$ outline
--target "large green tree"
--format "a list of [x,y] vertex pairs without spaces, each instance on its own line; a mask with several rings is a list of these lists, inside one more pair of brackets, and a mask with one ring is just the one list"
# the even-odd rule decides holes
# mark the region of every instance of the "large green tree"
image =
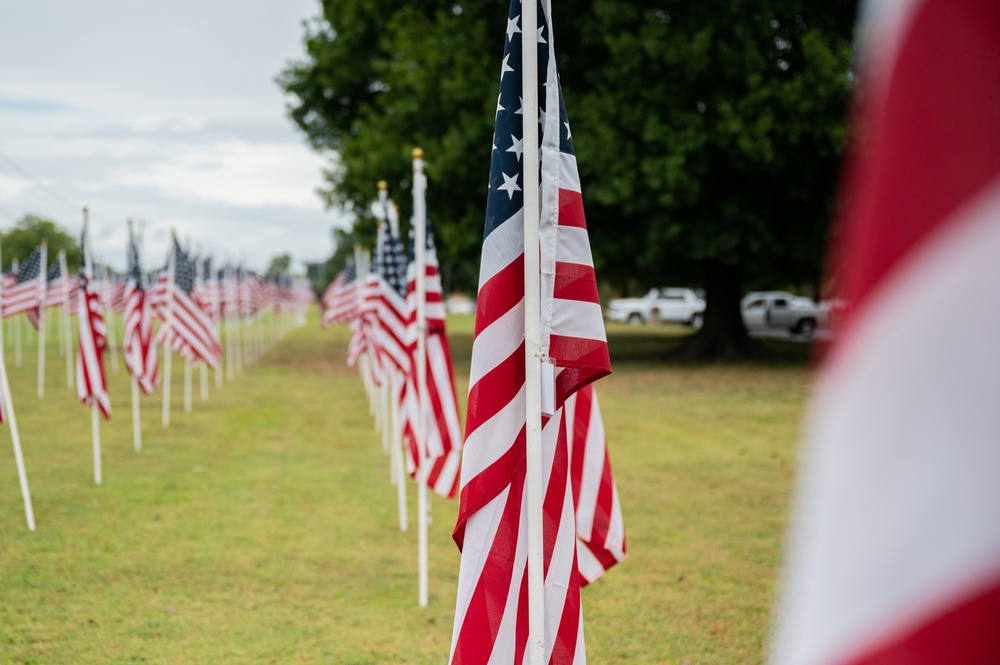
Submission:
[[[709,304],[703,329],[693,339],[692,352],[702,356],[743,355],[751,351],[737,303],[747,286],[817,284],[844,135],[844,111],[850,84],[850,55],[856,4],[853,0],[807,3],[803,0],[734,0],[728,3],[618,0],[557,0],[553,5],[557,58],[573,131],[598,276],[613,291],[644,290],[653,284],[682,283],[705,287]],[[322,14],[306,31],[306,59],[289,67],[278,79],[290,96],[290,115],[317,149],[331,152],[327,201],[356,211],[364,238],[368,233],[368,208],[378,179],[387,179],[406,220],[408,215],[409,153],[415,144],[425,149],[430,182],[428,198],[445,274],[453,288],[475,289],[500,58],[506,26],[506,0],[460,4],[420,0],[324,0]]]
[[0,234],[2,241],[2,257],[4,268],[8,267],[14,258],[24,261],[44,239],[47,244],[48,263],[53,265],[60,250],[65,250],[67,255],[67,267],[71,273],[79,270],[80,252],[78,240],[64,230],[54,221],[31,214],[26,214],[10,231]]

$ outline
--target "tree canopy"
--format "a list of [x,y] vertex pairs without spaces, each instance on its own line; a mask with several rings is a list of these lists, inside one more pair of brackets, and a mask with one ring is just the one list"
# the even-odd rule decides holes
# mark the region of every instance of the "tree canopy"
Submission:
[[[803,0],[735,0],[729,3],[621,0],[559,0],[553,3],[555,48],[577,156],[598,278],[615,291],[641,291],[670,283],[707,286],[709,303],[726,301],[731,326],[733,298],[717,296],[711,284],[721,279],[734,294],[749,286],[817,284],[841,155],[845,145],[844,116],[851,79],[851,48],[856,10],[855,0],[808,3]],[[377,180],[386,179],[407,220],[411,147],[425,149],[429,181],[428,199],[443,269],[454,288],[475,289],[497,88],[507,13],[505,0],[460,4],[421,0],[323,0],[321,16],[307,26],[305,59],[288,67],[277,79],[288,94],[290,115],[316,149],[331,153],[326,202],[354,209],[361,221],[356,235],[364,239],[373,225],[365,224]]]
[[56,222],[28,213],[10,231],[0,234],[3,266],[8,267],[14,258],[24,261],[44,239],[47,243],[48,249],[49,264],[54,263],[60,250],[65,250],[67,255],[67,268],[71,273],[78,270],[80,261],[80,250],[78,240],[63,230]]

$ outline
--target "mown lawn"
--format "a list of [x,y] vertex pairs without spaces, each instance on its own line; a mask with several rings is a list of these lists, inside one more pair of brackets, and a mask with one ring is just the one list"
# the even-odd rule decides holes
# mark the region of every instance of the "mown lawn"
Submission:
[[[51,341],[47,367],[47,397],[35,397],[35,350],[26,346],[23,368],[14,369],[9,346],[7,354],[38,527],[34,534],[26,530],[7,427],[2,427],[0,460],[0,663],[445,663],[449,648],[459,556],[450,536],[456,505],[435,498],[430,539],[430,608],[417,608],[416,532],[398,532],[394,490],[357,373],[345,367],[346,329],[320,331],[311,317],[309,326],[295,330],[233,382],[201,403],[196,384],[193,413],[182,413],[182,369],[175,361],[172,426],[160,427],[160,395],[143,399],[144,450],[132,450],[129,390],[125,371],[110,375],[114,418],[103,426],[104,485],[93,485],[89,413],[65,386],[65,364]],[[788,507],[797,433],[808,383],[803,365],[679,366],[659,359],[675,341],[678,330],[614,327],[609,330],[615,372],[597,387],[627,526],[631,558],[583,592],[588,656],[591,663],[755,663],[763,659]],[[450,322],[460,396],[466,391],[472,317]],[[412,523],[416,488],[410,487]]]

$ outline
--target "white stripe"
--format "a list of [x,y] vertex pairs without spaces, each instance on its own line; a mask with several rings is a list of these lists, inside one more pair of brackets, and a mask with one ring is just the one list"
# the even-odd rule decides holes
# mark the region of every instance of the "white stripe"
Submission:
[[476,336],[473,348],[469,387],[473,387],[485,376],[518,350],[524,340],[524,302],[523,297],[518,303]]
[[479,291],[486,282],[505,267],[522,255],[524,250],[523,229],[523,209],[516,212],[511,218],[495,229],[484,239],[482,253],[479,284]]
[[552,334],[606,342],[605,331],[602,318],[603,314],[600,304],[579,301],[556,299],[553,301],[552,326]]
[[578,509],[576,515],[577,533],[589,540],[592,536],[594,512],[598,499],[606,456],[603,426],[600,420],[595,399],[592,405],[583,451],[573,447],[573,457],[583,454],[582,475],[580,482],[580,492],[578,500]]
[[1000,290],[982,287],[995,279],[1000,244],[1000,178],[973,201],[965,205],[898,265],[874,292],[819,379],[807,432],[784,599],[779,617],[775,664],[831,662],[878,642],[893,631],[922,620],[1000,572],[1000,447],[996,446],[1000,423],[1000,354],[993,348],[1000,337]]
[[463,448],[462,487],[502,456],[516,439],[525,423],[525,389],[522,385],[515,398],[496,413],[494,417],[481,424],[467,439]]
[[433,381],[434,388],[438,394],[445,422],[448,428],[448,432],[453,446],[460,446],[462,437],[460,421],[457,406],[453,378],[444,356],[443,341],[439,335],[431,335],[428,339],[428,365]]
[[582,192],[577,162],[574,154],[560,152],[560,188],[578,193]]
[[558,246],[556,252],[556,261],[565,262],[584,265],[593,267],[591,246],[587,229],[573,226],[559,226],[557,231],[558,235]]

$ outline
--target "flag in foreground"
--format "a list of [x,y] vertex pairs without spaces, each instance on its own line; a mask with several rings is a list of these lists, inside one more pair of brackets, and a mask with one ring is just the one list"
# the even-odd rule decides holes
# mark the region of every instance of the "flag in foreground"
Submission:
[[130,233],[128,259],[128,271],[125,290],[123,354],[126,366],[145,394],[152,394],[159,380],[158,358],[152,332],[152,309],[149,295],[145,287],[136,243],[130,227]]
[[542,422],[543,469],[545,662],[559,664],[585,661],[573,487],[565,402],[583,387],[611,371],[583,207],[576,162],[556,70],[547,3],[538,3],[539,30],[521,34],[521,3],[513,0],[508,17],[495,128],[472,360],[458,522],[453,533],[462,555],[451,655],[452,664],[521,663],[525,658],[528,637],[526,452],[524,214],[521,38],[528,38],[539,46],[537,79],[539,94],[541,177],[540,194],[541,344],[554,368],[554,414]]
[[103,313],[103,309],[93,277],[93,265],[89,252],[87,223],[85,221],[81,237],[81,255],[79,299],[79,339],[76,372],[77,398],[87,405],[96,405],[106,419],[110,418],[111,406],[107,387],[103,356],[107,343],[107,333]]
[[[993,0],[911,0],[870,7],[861,80],[866,87],[860,110],[866,141],[851,167],[835,275],[843,297],[854,307],[819,373],[809,420],[772,662],[781,665],[1000,663],[1000,352],[1000,292],[993,288],[1000,256],[1000,5]],[[961,323],[944,312],[961,312]]]

